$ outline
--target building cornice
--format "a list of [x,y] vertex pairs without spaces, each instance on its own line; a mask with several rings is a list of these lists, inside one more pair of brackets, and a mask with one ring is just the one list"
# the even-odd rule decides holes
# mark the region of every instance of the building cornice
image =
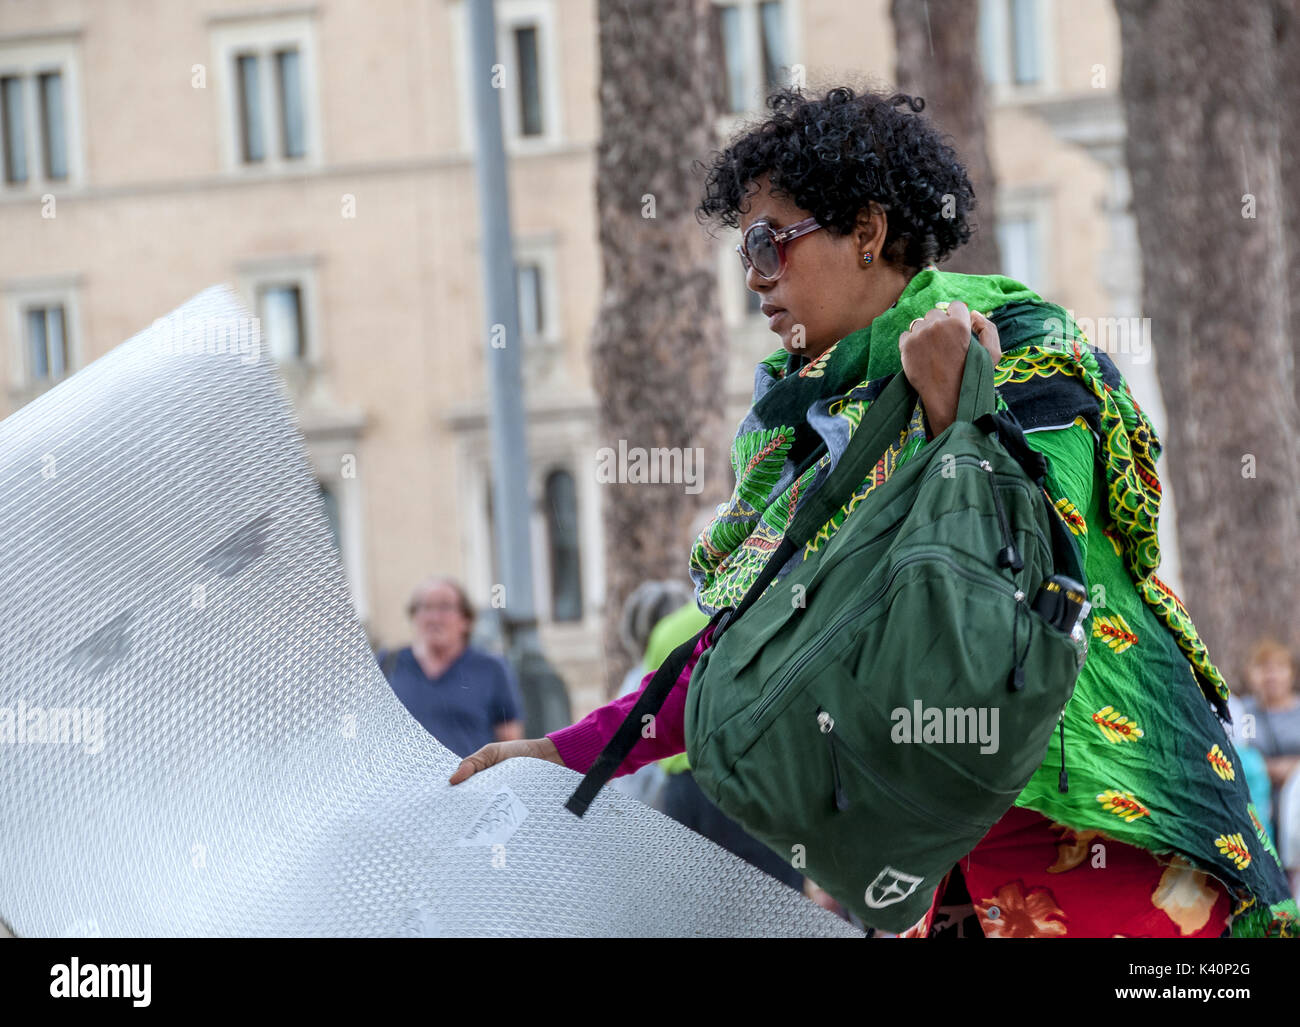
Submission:
[[[109,185],[90,185],[70,186],[58,183],[44,183],[38,188],[19,190],[7,189],[0,193],[0,207],[24,205],[38,201],[46,193],[54,194],[64,202],[91,201],[171,194],[194,194],[232,189],[244,189],[266,186],[303,185],[319,180],[351,179],[473,170],[473,154],[458,152],[446,155],[384,161],[366,161],[319,166],[303,171],[286,170],[273,172],[245,171],[204,174],[190,178]],[[551,158],[589,157],[593,152],[593,146],[574,143],[538,151],[510,155],[511,159],[530,163]]]

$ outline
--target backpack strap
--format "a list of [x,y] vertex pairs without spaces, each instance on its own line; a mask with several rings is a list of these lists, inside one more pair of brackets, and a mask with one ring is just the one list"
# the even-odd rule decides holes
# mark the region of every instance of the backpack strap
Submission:
[[565,808],[579,817],[583,816],[600,790],[615,774],[639,739],[643,718],[648,715],[653,716],[659,712],[702,637],[720,621],[724,614],[732,612],[730,607],[724,607],[715,613],[706,627],[675,648],[662,663],[632,709],[602,751],[566,803]]

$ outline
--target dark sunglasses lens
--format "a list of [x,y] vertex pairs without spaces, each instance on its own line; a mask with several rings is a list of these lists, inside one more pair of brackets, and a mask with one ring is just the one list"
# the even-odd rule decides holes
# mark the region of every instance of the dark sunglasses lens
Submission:
[[780,256],[772,231],[766,226],[760,225],[753,228],[745,235],[745,246],[750,260],[759,275],[770,278],[778,273],[780,266]]

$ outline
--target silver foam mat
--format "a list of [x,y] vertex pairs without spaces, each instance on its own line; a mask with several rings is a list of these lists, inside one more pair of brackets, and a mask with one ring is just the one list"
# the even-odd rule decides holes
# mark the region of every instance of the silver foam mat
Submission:
[[226,287],[212,287],[0,423],[0,918],[19,936],[485,935],[618,936],[699,935],[861,936],[859,932],[742,861],[640,803],[607,788],[582,821],[562,808],[580,775],[540,760],[512,759],[453,788],[445,781],[459,761],[411,718],[379,672],[357,621],[287,397],[268,359],[245,348],[251,317]]

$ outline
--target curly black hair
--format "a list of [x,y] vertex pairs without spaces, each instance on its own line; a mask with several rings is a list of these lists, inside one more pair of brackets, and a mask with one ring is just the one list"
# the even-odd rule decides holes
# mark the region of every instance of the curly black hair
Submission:
[[886,211],[888,223],[884,256],[894,264],[914,269],[943,260],[972,236],[968,218],[975,207],[975,196],[965,168],[930,120],[920,115],[925,101],[904,93],[886,94],[838,86],[819,98],[806,97],[799,88],[782,88],[769,95],[767,105],[773,113],[766,121],[738,136],[705,167],[707,174],[704,197],[695,212],[699,221],[718,218],[726,227],[739,227],[740,207],[755,178],[769,172],[772,188],[786,194],[836,235],[845,236],[854,226],[858,212],[874,200]]

